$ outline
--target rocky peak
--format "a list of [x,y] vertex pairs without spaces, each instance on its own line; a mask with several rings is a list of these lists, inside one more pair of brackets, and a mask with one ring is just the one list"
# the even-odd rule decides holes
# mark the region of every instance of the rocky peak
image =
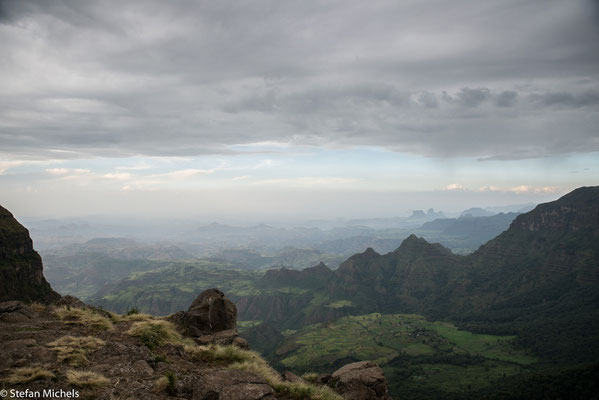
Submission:
[[365,273],[367,271],[363,267],[370,265],[374,260],[378,259],[382,256],[373,249],[369,247],[363,253],[359,253],[352,256],[342,263],[335,272],[336,276],[341,279],[346,279],[356,273],[359,274]]
[[291,282],[295,285],[301,287],[308,287],[310,288],[319,287],[326,284],[326,283],[335,273],[322,262],[313,267],[306,268],[300,271],[284,268],[268,270],[262,278],[262,282],[267,285],[272,284],[286,286]]
[[316,272],[330,272],[332,271],[327,265],[322,262],[320,262],[320,263],[313,267],[306,268],[305,271]]
[[362,253],[359,253],[352,256],[346,261],[363,261],[372,260],[381,256],[380,254],[376,252],[373,248],[369,247]]
[[451,251],[448,249],[437,243],[434,244],[430,243],[423,238],[418,238],[415,234],[410,234],[393,253],[412,256],[429,255],[451,255]]
[[0,206],[0,301],[15,300],[26,302],[33,302],[48,303],[55,302],[60,299],[60,295],[53,291],[43,275],[43,269],[41,257],[33,248],[33,244],[27,229],[17,221],[9,211]]
[[0,207],[0,257],[7,257],[25,254],[25,253],[33,250],[33,244],[28,231],[25,227],[18,222],[10,212],[1,206]]

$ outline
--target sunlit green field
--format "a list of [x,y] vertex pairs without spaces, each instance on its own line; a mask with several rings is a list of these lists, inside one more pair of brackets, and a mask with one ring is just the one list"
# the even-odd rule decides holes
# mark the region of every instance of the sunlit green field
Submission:
[[348,316],[327,324],[315,324],[296,331],[290,331],[286,340],[278,349],[276,361],[286,368],[299,373],[308,371],[329,372],[337,360],[373,360],[383,367],[392,387],[427,387],[442,391],[453,391],[474,390],[487,386],[496,379],[516,374],[537,360],[526,351],[513,346],[512,336],[501,336],[476,334],[458,329],[448,322],[431,322],[418,315],[395,314],[389,315],[376,313],[361,316]]

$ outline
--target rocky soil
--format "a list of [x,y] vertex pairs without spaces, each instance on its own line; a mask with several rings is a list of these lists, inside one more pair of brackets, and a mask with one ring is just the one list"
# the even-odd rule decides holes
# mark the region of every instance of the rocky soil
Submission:
[[[237,336],[235,328],[212,333],[200,328],[201,336],[173,339],[181,343],[163,343],[146,336],[135,336],[132,332],[135,325],[147,322],[168,324],[172,329],[176,326],[163,319],[141,314],[120,316],[87,306],[73,298],[65,297],[57,305],[27,304],[16,301],[0,303],[0,389],[26,391],[61,390],[65,393],[77,393],[79,398],[108,399],[192,399],[202,400],[313,399],[332,400],[343,398],[328,388],[324,396],[317,391],[303,391],[283,386],[285,382],[314,386],[289,373],[280,375],[274,370],[268,371],[275,374],[277,383],[263,373],[231,368],[231,364],[237,360],[236,352],[243,354],[254,354],[240,348],[248,344]],[[351,378],[343,371],[326,380],[332,387],[355,398],[355,393],[370,393],[365,399],[388,399],[386,382],[374,363],[370,365],[344,369],[351,371]],[[211,355],[216,343],[225,336],[232,345],[219,346],[224,355]],[[207,349],[204,359],[198,356],[198,349]],[[231,328],[230,321],[221,320],[224,328]],[[221,306],[229,307],[228,299],[221,299]],[[259,365],[268,365],[256,355]],[[213,338],[213,345],[208,341],[209,336]],[[220,296],[217,291],[209,294]],[[200,295],[205,300],[210,296]]]

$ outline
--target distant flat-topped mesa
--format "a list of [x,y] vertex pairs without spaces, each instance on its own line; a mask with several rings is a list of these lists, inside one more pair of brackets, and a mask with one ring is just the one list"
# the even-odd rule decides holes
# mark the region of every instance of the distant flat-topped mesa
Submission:
[[30,302],[51,303],[60,299],[60,295],[53,290],[43,276],[43,269],[41,257],[33,248],[33,244],[27,229],[17,221],[9,211],[0,206],[0,301],[17,300],[30,303]]

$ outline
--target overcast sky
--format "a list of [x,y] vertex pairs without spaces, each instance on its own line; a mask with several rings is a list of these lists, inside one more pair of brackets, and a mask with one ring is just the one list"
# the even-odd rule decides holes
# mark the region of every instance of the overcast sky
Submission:
[[478,206],[547,201],[579,186],[598,184],[599,171],[599,1],[551,0],[454,1],[434,0],[378,1],[166,1],[0,0],[0,203],[18,215],[60,216],[110,213],[224,215],[386,216],[401,215],[411,208],[457,209]]

